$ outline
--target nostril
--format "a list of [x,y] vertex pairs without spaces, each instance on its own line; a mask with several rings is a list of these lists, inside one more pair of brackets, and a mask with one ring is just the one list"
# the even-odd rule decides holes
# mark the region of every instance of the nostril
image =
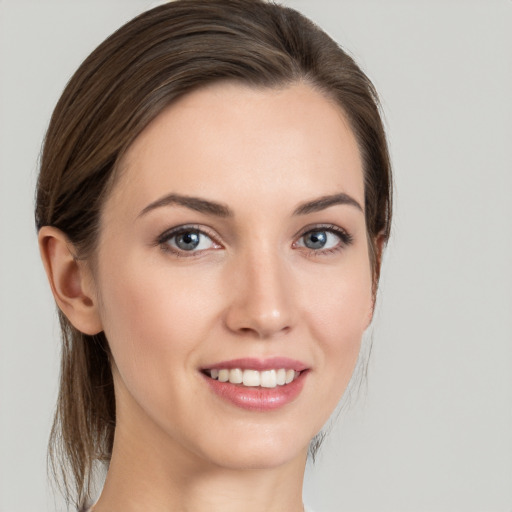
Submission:
[[226,310],[225,325],[230,331],[243,336],[250,336],[258,338],[267,338],[288,333],[292,328],[296,317],[291,300],[283,299],[279,305],[270,297],[265,300],[265,297],[255,296],[249,293],[240,300],[233,301]]
[[291,329],[291,327],[287,325],[283,327],[264,326],[259,326],[255,327],[242,327],[238,329],[238,333],[244,336],[251,336],[256,337],[261,339],[270,338],[280,335],[286,335]]

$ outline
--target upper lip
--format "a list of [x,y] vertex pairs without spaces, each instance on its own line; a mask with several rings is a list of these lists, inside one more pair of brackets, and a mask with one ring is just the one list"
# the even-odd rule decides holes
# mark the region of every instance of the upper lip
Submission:
[[202,370],[221,369],[233,369],[238,368],[245,369],[249,369],[261,371],[275,369],[292,369],[299,372],[308,369],[307,365],[300,361],[285,357],[276,356],[278,357],[264,358],[241,358],[223,361],[204,366]]

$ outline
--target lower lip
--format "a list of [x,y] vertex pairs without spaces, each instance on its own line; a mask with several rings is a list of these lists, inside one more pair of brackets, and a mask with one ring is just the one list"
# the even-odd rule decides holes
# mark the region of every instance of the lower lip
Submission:
[[306,369],[297,377],[291,383],[273,388],[255,387],[247,387],[219,381],[203,375],[212,391],[225,400],[243,409],[255,411],[271,411],[282,407],[290,403],[296,399],[302,390],[308,372]]

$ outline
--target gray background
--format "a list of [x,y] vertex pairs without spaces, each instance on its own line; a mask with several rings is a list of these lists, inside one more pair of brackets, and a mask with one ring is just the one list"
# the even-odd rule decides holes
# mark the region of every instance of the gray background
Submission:
[[[511,90],[512,1],[508,0],[340,0],[290,0],[286,3],[306,13],[349,49],[376,84],[383,100],[396,178],[396,204],[393,239],[386,254],[377,315],[373,327],[373,350],[366,389],[339,418],[314,467],[308,467],[304,499],[319,512],[421,512],[512,512],[512,225]],[[0,512],[24,512],[62,509],[50,493],[45,474],[45,451],[57,387],[58,363],[58,329],[53,303],[38,255],[32,212],[38,153],[51,111],[70,75],[90,51],[118,26],[151,5],[151,1],[39,1],[0,0],[0,337]]]

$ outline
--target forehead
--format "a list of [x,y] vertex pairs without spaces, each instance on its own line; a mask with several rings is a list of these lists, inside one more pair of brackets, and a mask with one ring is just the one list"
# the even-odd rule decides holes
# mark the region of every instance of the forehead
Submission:
[[360,204],[364,204],[364,183],[361,159],[356,139],[340,107],[307,84],[300,83],[277,89],[257,89],[234,83],[219,83],[200,89],[182,97],[157,116],[136,139],[121,160],[119,180],[112,193],[112,205],[129,201],[134,209],[141,210],[146,204],[167,193],[201,195],[213,200],[235,203],[246,206],[258,199],[260,207],[285,202],[285,197],[293,204],[311,196],[344,192],[353,196]]

